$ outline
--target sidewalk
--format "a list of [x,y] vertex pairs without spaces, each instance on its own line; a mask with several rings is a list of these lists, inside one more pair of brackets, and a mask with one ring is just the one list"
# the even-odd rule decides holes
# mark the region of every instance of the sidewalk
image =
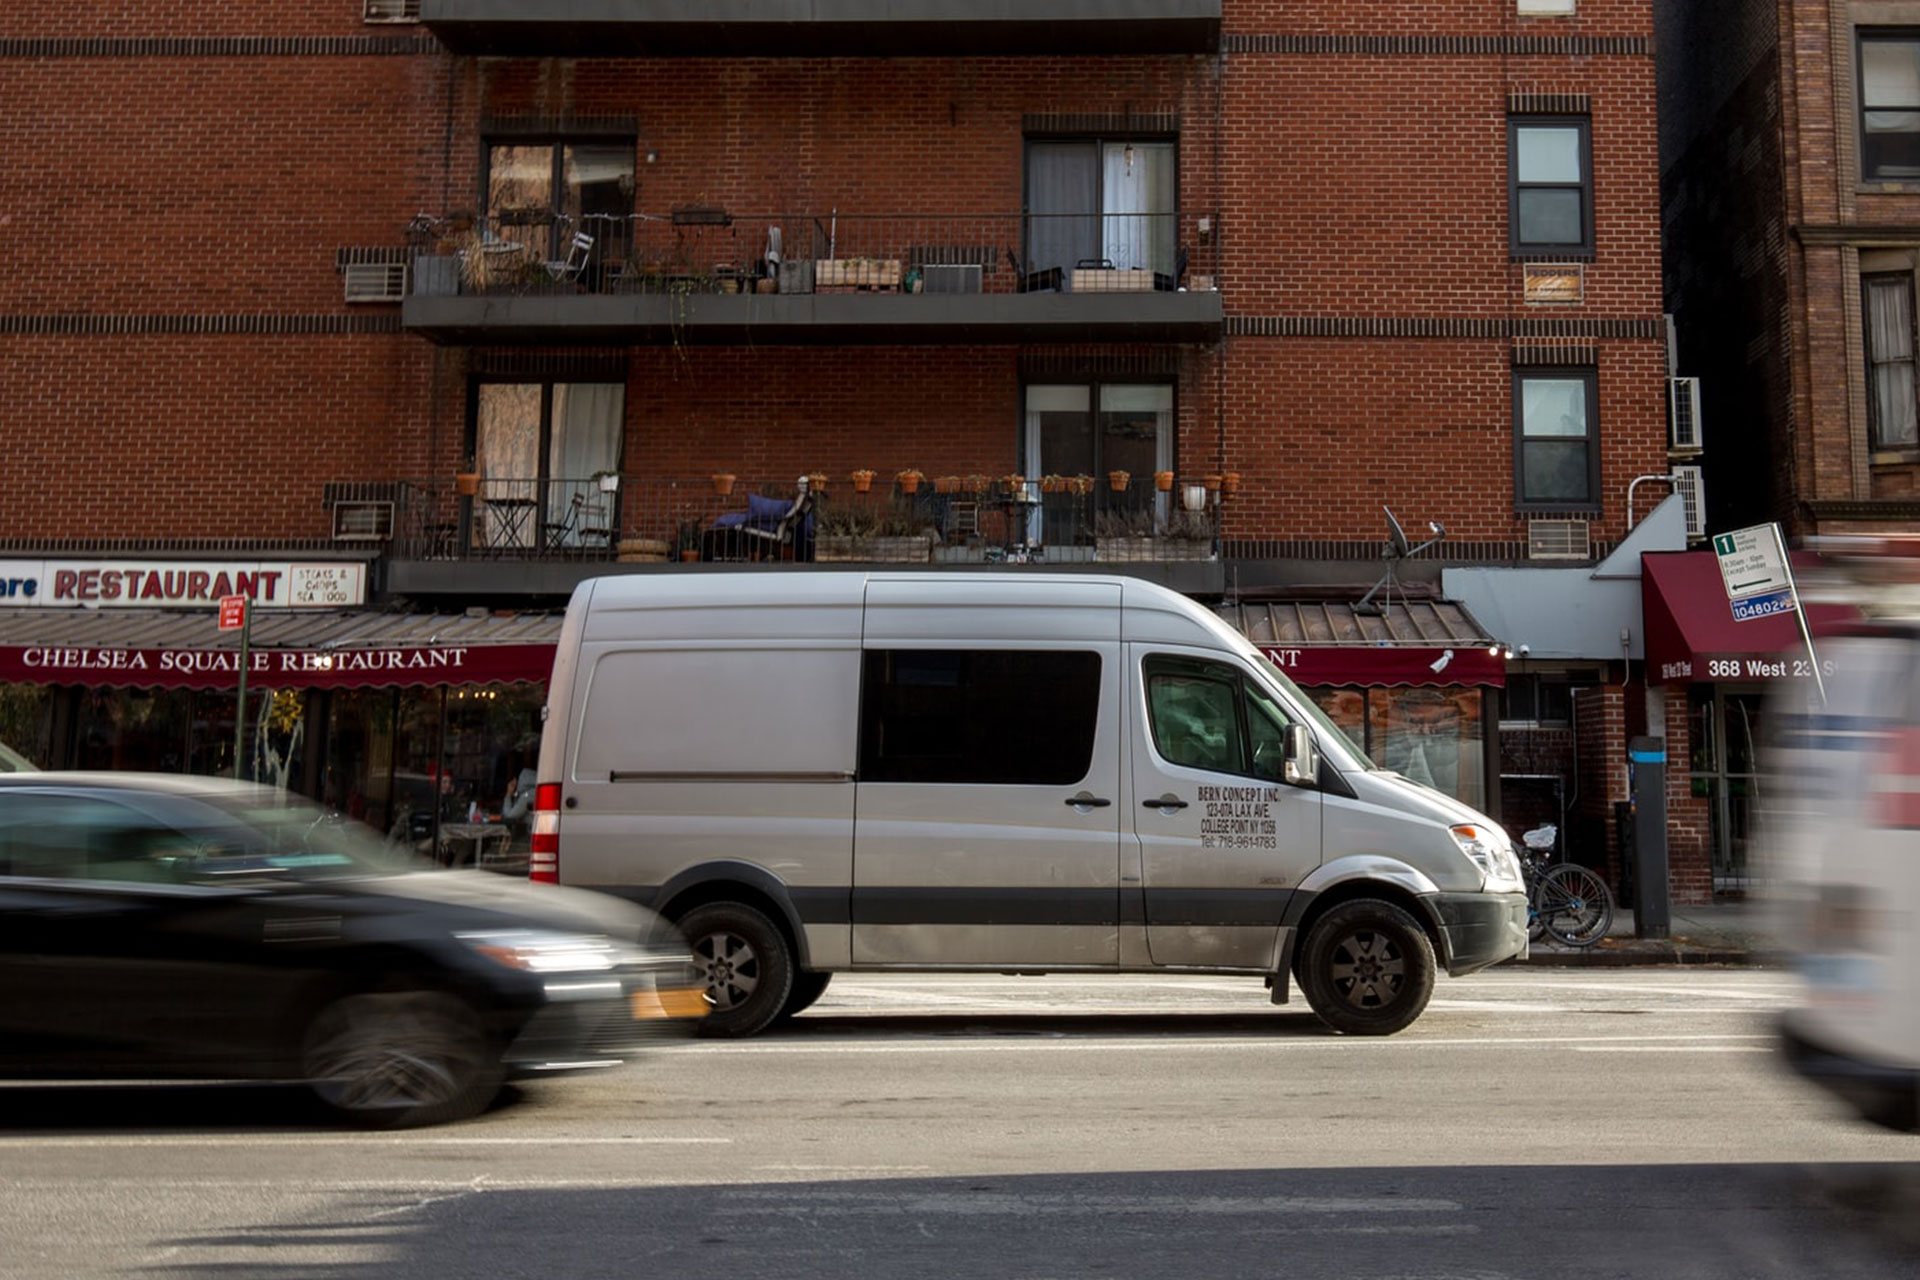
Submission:
[[1617,906],[1610,934],[1591,948],[1564,947],[1543,936],[1532,944],[1528,960],[1517,962],[1526,965],[1619,967],[1645,965],[1707,964],[1712,965],[1775,965],[1785,963],[1784,951],[1766,930],[1765,906],[1751,902],[1671,906],[1669,937],[1665,939],[1639,939],[1632,910]]

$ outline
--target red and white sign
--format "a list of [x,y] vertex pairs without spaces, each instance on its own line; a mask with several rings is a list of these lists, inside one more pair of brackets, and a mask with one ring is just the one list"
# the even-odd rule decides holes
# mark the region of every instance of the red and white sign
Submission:
[[365,604],[367,566],[361,562],[247,562],[150,560],[95,558],[87,559],[0,560],[0,605],[95,608],[140,607],[217,607],[224,596],[242,596],[259,608],[349,608]]
[[241,595],[229,595],[221,598],[219,602],[218,626],[220,630],[244,629],[246,622],[247,597]]
[[[269,687],[328,688],[548,681],[554,661],[555,647],[551,644],[403,646],[339,649],[252,647],[248,653],[248,681]],[[237,648],[132,648],[69,646],[0,646],[0,682],[177,688],[227,688],[233,685],[241,667]]]

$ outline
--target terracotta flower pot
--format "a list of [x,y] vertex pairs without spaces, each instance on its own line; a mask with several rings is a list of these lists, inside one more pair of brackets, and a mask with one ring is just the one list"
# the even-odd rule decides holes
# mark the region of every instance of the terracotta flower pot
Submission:
[[1218,474],[1210,474],[1203,477],[1203,486],[1207,492],[1218,492],[1222,486],[1222,477]]
[[1155,483],[1158,490],[1164,492],[1170,492],[1174,486],[1175,474],[1172,470],[1155,471]]
[[903,473],[896,477],[900,490],[904,494],[912,494],[916,493],[923,477],[917,473]]
[[875,475],[874,471],[862,469],[852,472],[850,478],[855,492],[865,493],[870,491]]
[[1108,473],[1108,479],[1111,490],[1118,492],[1123,492],[1128,488],[1130,480],[1130,473],[1122,470],[1115,470]]
[[1224,472],[1221,477],[1221,487],[1223,492],[1230,494],[1239,492],[1241,478],[1238,472]]
[[477,472],[463,472],[454,474],[456,493],[462,496],[473,496],[477,494],[480,476]]
[[711,476],[715,494],[722,496],[731,495],[737,476],[731,473],[716,473]]

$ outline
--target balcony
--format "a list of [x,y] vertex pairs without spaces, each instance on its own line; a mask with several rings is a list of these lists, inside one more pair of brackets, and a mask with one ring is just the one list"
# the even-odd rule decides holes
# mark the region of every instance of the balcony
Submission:
[[515,57],[920,57],[1211,54],[1219,50],[1221,0],[575,0],[563,5],[547,0],[420,0],[420,19],[450,50],[463,55]]
[[1212,343],[1224,327],[1213,216],[1176,214],[924,216],[816,215],[736,215],[717,209],[680,209],[668,215],[502,215],[455,224],[423,217],[408,228],[414,252],[412,285],[402,309],[404,327],[440,344],[600,345],[1021,344],[1097,342]]
[[468,494],[457,481],[346,482],[329,488],[340,494],[377,490],[396,505],[388,550],[391,590],[407,593],[442,591],[566,591],[582,577],[609,571],[610,566],[781,565],[1033,565],[1122,570],[1204,585],[1219,575],[1218,546],[1223,505],[1233,500],[1219,477],[1132,476],[945,476],[896,478],[859,473],[844,477],[816,475],[799,482],[720,477],[479,478]]

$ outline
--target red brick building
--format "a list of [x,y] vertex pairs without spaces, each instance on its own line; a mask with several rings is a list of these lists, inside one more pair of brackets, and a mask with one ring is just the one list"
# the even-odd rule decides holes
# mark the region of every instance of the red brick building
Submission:
[[[296,565],[291,581],[338,580],[360,614],[455,617],[556,607],[583,573],[680,571],[678,551],[794,572],[825,559],[909,556],[958,571],[1057,572],[1123,564],[1201,597],[1329,602],[1343,631],[1273,637],[1312,648],[1392,646],[1434,653],[1523,637],[1391,629],[1447,566],[1563,566],[1579,582],[1666,491],[1629,486],[1669,472],[1652,7],[1643,0],[1434,0],[1396,5],[1199,0],[711,6],[672,0],[596,0],[557,20],[539,0],[182,0],[0,16],[0,127],[17,175],[0,227],[0,435],[7,443],[0,532],[17,566],[123,574],[149,561]],[[390,689],[286,683],[266,751],[310,791],[363,791],[368,812],[391,816],[406,777],[464,777],[483,801],[537,727],[536,673],[505,716],[455,714],[492,686],[444,681]],[[1576,643],[1459,683],[1364,682],[1331,659],[1303,675],[1389,763],[1413,713],[1455,725],[1438,784],[1478,804],[1498,804],[1501,762],[1502,684],[1518,676],[1522,748],[1544,705],[1554,773],[1579,770],[1570,693],[1636,675],[1610,620]],[[55,761],[221,766],[234,712],[224,680],[159,692],[136,726],[141,673],[70,679],[18,659],[0,731]],[[129,644],[41,592],[0,648]],[[1446,539],[1402,566],[1384,619],[1351,613],[1382,571],[1383,508]],[[317,653],[318,615],[296,604],[263,618],[269,648]],[[1612,849],[1607,803],[1572,787],[1595,811],[1598,856]],[[347,627],[324,642],[350,650],[393,640]]]

